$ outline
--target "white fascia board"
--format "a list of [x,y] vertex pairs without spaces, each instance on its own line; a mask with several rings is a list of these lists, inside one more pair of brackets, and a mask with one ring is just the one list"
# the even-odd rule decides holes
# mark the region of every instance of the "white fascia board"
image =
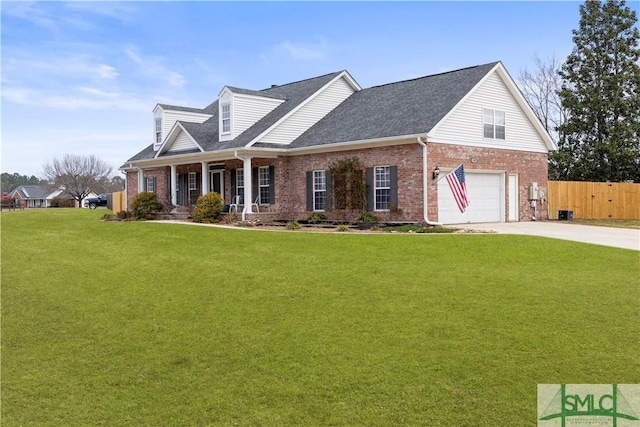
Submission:
[[504,66],[500,61],[492,71],[493,72],[495,70],[511,94],[523,111],[542,139],[549,151],[553,151],[557,150],[557,147],[549,134],[543,126],[531,107],[524,97],[522,93]]
[[204,149],[197,142],[181,124],[180,121],[176,121],[171,130],[160,147],[159,148],[154,156],[155,159],[161,154],[165,153],[165,148],[169,147],[171,143],[175,140],[180,130],[186,134],[200,151],[204,153]]
[[498,144],[494,144],[487,140],[480,141],[476,140],[470,140],[457,138],[435,137],[427,134],[427,142],[437,144],[442,144],[473,147],[492,149],[507,150],[525,152],[548,153],[547,149],[540,148],[539,150],[534,149],[508,146]]
[[313,94],[303,101],[295,108],[282,117],[271,126],[256,137],[245,146],[250,147],[257,143],[261,139],[275,128],[301,109],[303,107],[339,79],[345,77],[352,86],[359,87],[355,81],[350,77],[346,71],[343,71],[335,77]]
[[350,74],[347,70],[345,70],[337,77],[344,77],[345,79],[352,87],[356,92],[357,92],[363,89],[360,86]]
[[231,89],[226,85],[220,90],[220,92],[218,94],[218,100],[222,96],[225,91],[227,91],[231,93],[233,93]]
[[263,96],[253,95],[247,94],[237,93],[231,92],[232,93],[233,93],[233,97],[236,98],[242,98],[252,100],[265,100],[277,102],[280,104],[284,103],[286,101],[283,99]]
[[164,110],[162,106],[161,106],[158,102],[152,111],[154,114],[154,118],[156,113],[159,110],[163,111]]
[[425,133],[418,134],[404,135],[353,141],[349,141],[295,148],[287,149],[283,149],[285,155],[296,155],[329,152],[373,148],[385,146],[403,145],[408,144],[417,143],[417,138],[422,137],[423,139],[426,135]]

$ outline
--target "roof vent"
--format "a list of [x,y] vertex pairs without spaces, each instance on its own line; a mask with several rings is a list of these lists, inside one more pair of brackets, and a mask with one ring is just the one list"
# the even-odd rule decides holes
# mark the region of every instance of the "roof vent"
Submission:
[[271,87],[272,89],[278,87],[278,85],[274,84],[272,84]]

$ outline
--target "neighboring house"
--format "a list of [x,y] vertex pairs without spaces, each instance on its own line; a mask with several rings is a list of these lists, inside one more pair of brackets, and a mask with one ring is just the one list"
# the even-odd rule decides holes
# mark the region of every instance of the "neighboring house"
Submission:
[[78,207],[78,202],[70,194],[65,191],[64,187],[62,187],[49,194],[46,198],[46,207],[62,207],[60,206],[69,207]]
[[38,185],[21,185],[9,193],[9,198],[13,200],[19,199],[23,207],[30,208],[43,208],[47,206],[47,198],[48,192],[42,187]]
[[[367,209],[381,219],[449,223],[495,222],[531,220],[534,214],[528,191],[531,183],[536,183],[540,191],[536,218],[546,220],[547,155],[555,146],[535,116],[501,62],[497,62],[363,89],[346,70],[256,91],[225,86],[213,103],[202,109],[157,104],[154,111],[153,143],[127,161],[121,168],[125,172],[128,204],[141,191],[156,191],[161,201],[169,201],[177,207],[192,204],[199,195],[212,191],[219,192],[228,205],[238,195],[241,199],[243,216],[254,215],[256,209],[248,202],[258,201],[260,215],[268,214],[283,219],[305,219],[310,212],[330,210],[331,177],[328,170],[333,161],[357,157],[366,169]],[[470,206],[461,214],[443,176],[464,163]],[[437,168],[440,180],[433,175]]]

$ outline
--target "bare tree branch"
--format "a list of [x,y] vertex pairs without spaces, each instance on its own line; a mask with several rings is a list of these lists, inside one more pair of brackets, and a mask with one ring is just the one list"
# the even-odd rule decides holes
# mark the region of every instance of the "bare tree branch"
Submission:
[[103,161],[92,155],[88,156],[84,156],[69,154],[65,154],[61,159],[55,158],[50,162],[43,164],[44,178],[56,185],[58,188],[64,187],[65,191],[81,204],[83,199],[95,189],[98,187],[100,182],[109,180],[113,172],[113,168]]

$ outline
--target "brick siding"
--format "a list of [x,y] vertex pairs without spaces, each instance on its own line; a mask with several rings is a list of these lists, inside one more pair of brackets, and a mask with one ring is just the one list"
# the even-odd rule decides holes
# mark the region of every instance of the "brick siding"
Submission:
[[[422,146],[416,143],[364,149],[294,156],[280,156],[276,159],[253,159],[252,167],[275,166],[275,204],[260,206],[260,212],[270,212],[284,219],[305,219],[309,213],[306,209],[306,171],[325,170],[335,161],[357,157],[365,168],[376,166],[397,166],[398,198],[398,212],[374,212],[379,220],[393,220],[422,221],[423,214]],[[517,174],[519,185],[519,210],[520,220],[530,220],[534,212],[527,199],[529,182],[537,182],[541,191],[547,192],[547,154],[509,150],[480,148],[454,145],[428,143],[428,216],[431,221],[438,221],[437,182],[429,177],[437,164],[440,168],[453,169],[463,162],[466,171],[480,170],[485,171],[500,171],[505,173],[505,186],[508,187],[508,174]],[[145,177],[155,176],[158,195],[161,201],[166,200],[168,196],[167,186],[170,167],[143,170]],[[231,199],[231,171],[243,167],[241,160],[233,159],[224,162],[225,200],[228,204]],[[127,172],[127,197],[130,204],[137,193],[137,172]],[[201,172],[201,163],[177,166],[177,173]],[[546,204],[539,204],[537,215],[538,220],[546,220]],[[504,211],[508,213],[508,199],[509,189],[505,187],[505,203]],[[328,211],[327,216],[331,217],[332,213]]]

